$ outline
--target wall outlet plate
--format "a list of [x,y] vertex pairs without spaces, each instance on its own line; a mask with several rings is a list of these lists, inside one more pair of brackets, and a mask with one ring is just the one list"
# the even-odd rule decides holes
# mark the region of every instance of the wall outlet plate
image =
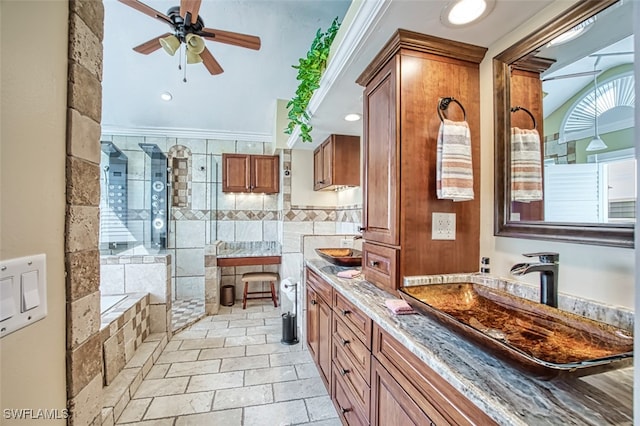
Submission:
[[432,215],[432,240],[455,240],[456,236],[456,213],[436,213],[435,211]]
[[349,239],[341,239],[340,242],[340,247],[343,248],[353,248],[354,246],[354,240],[351,238],[347,238]]

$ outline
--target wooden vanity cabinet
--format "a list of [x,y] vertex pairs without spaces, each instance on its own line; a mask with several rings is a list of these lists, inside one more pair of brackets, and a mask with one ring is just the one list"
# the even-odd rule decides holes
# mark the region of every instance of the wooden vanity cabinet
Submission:
[[331,342],[332,328],[332,313],[331,304],[333,289],[331,285],[327,283],[311,270],[307,269],[306,292],[306,331],[308,347],[312,357],[319,370],[322,379],[328,391],[331,392],[332,348]]
[[341,186],[360,186],[360,138],[356,136],[339,135],[333,134],[328,137],[323,143],[314,150],[314,190],[331,190]]
[[[357,80],[364,88],[363,104],[364,119],[363,142],[363,236],[367,243],[363,247],[363,259],[382,255],[391,263],[382,270],[380,259],[363,262],[363,272],[366,279],[388,291],[394,291],[401,287],[402,276],[477,271],[479,255],[480,198],[479,149],[480,124],[479,119],[479,65],[486,52],[485,48],[399,29]],[[463,105],[471,135],[475,200],[460,202],[436,199],[436,152],[439,127],[438,104],[441,97],[453,97]],[[456,214],[456,240],[432,240],[432,216],[434,212]],[[464,117],[458,105],[452,102],[443,114],[451,120],[462,121]]]
[[333,375],[332,398],[340,416],[347,425],[361,424],[369,425],[370,409],[371,346],[372,336],[372,320],[338,291],[334,291],[333,306]]
[[417,425],[424,426],[433,426],[437,424],[428,416],[424,413],[418,404],[411,399],[411,398],[400,385],[382,365],[374,358],[372,368],[372,400],[371,425],[376,425],[413,426]]
[[306,268],[307,340],[309,350],[328,389],[341,421],[346,425],[370,425],[374,426],[405,425],[446,425],[465,426],[474,425],[491,426],[497,424],[402,344],[372,321],[366,314],[312,270]]
[[222,178],[223,176],[222,189],[223,192],[279,193],[279,156],[238,154],[222,154]]
[[[452,425],[458,426],[471,425],[496,425],[495,421],[488,416],[400,343],[379,327],[374,324],[372,353],[375,358],[372,363],[371,396],[371,425],[385,426],[389,424]],[[413,421],[402,422],[401,418]],[[388,423],[389,418],[396,421]]]

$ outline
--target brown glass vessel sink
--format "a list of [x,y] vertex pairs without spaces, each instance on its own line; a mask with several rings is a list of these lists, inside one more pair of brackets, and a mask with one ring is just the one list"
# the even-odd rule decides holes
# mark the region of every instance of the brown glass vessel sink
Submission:
[[451,329],[473,340],[483,348],[511,362],[516,366],[542,379],[548,379],[567,375],[582,376],[630,366],[633,354],[633,337],[631,333],[615,327],[506,293],[483,285],[468,283],[454,283],[404,287],[400,289],[400,296],[420,313],[435,318]]
[[354,266],[361,266],[362,262],[362,255],[361,251],[349,248],[317,248],[315,250],[317,254],[325,260],[333,264],[340,266],[345,266],[349,267]]

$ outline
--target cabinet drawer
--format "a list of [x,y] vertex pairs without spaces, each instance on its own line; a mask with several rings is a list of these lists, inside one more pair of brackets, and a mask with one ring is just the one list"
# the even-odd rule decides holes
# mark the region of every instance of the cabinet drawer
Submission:
[[399,263],[399,250],[394,248],[370,243],[363,243],[363,255],[362,268],[365,279],[387,291],[395,292],[399,287],[398,267]]
[[358,308],[341,294],[337,290],[334,294],[333,309],[336,317],[340,317],[349,329],[354,333],[357,338],[361,340],[369,351],[371,347],[372,325],[372,320]]
[[367,418],[355,401],[356,397],[352,395],[348,387],[345,383],[334,365],[332,371],[332,390],[331,394],[339,416],[344,424],[356,426],[368,426],[369,424]]
[[374,331],[373,342],[373,354],[376,358],[394,378],[402,388],[429,418],[437,425],[497,425],[494,421],[412,353],[403,345],[377,326]]
[[333,288],[330,284],[325,281],[317,274],[310,269],[307,269],[307,285],[310,285],[316,292],[321,297],[329,304],[331,305],[332,299]]
[[361,375],[365,378],[366,382],[369,383],[370,369],[370,351],[342,321],[341,321],[334,312],[333,323],[333,345],[334,343],[333,357],[336,357],[337,349],[341,349]]
[[338,342],[334,342],[333,360],[334,366],[338,373],[344,379],[344,383],[350,390],[363,413],[368,416],[370,404],[370,388],[369,384],[370,374],[366,375],[367,380],[364,379],[361,368],[353,363],[351,359]]

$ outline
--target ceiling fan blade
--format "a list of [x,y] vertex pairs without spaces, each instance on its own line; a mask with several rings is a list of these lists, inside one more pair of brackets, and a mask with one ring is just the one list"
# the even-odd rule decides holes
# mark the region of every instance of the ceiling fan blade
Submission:
[[196,22],[201,4],[201,0],[180,0],[180,16],[186,19],[186,15],[188,11],[191,17],[190,18],[190,23],[192,24]]
[[139,45],[133,48],[133,50],[139,53],[147,55],[161,48],[160,39],[171,35],[171,33],[166,33],[161,35]]
[[548,81],[558,80],[562,79],[578,77],[591,76],[598,74],[603,70],[594,70],[592,71],[580,72],[576,73],[554,76],[542,79],[543,82]]
[[261,41],[259,37],[250,35],[208,28],[205,28],[197,34],[209,40],[223,43],[255,50],[259,50],[261,46]]
[[213,75],[221,74],[224,70],[223,69],[207,48],[206,47],[200,55],[203,61],[203,63],[209,72]]
[[172,22],[169,17],[162,13],[156,10],[137,0],[118,0],[118,1],[135,9],[144,14],[156,19],[158,19],[172,26]]

